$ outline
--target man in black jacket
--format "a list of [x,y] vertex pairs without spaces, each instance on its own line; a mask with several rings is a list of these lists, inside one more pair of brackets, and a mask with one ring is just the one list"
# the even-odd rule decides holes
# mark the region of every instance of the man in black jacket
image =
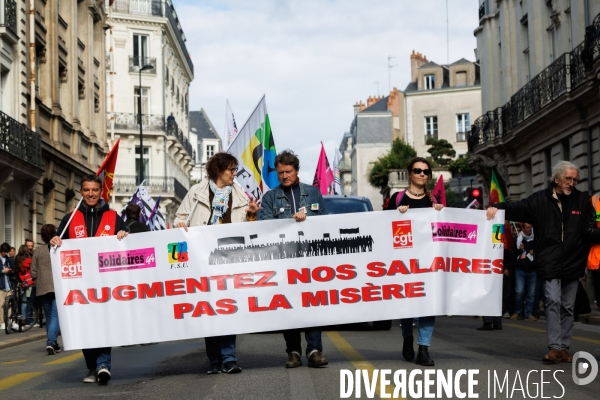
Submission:
[[[123,221],[115,211],[109,209],[108,205],[101,197],[103,181],[95,175],[87,175],[82,178],[80,193],[83,199],[82,203],[74,213],[72,220],[71,213],[65,215],[60,224],[55,237],[50,240],[50,246],[62,246],[61,236],[66,239],[72,239],[96,236],[109,236],[116,235],[119,240],[123,239],[128,233]],[[82,349],[88,371],[83,380],[84,383],[93,383],[106,384],[111,378],[111,347],[103,348]]]
[[522,221],[533,225],[535,230],[534,249],[536,270],[540,278],[544,280],[544,289],[546,297],[546,321],[549,352],[543,358],[543,362],[572,362],[572,358],[568,351],[570,345],[574,321],[574,306],[579,278],[584,276],[590,244],[600,241],[600,232],[595,225],[595,212],[591,204],[590,196],[575,189],[579,176],[579,168],[568,161],[561,161],[553,168],[552,183],[547,189],[536,192],[527,198],[514,203],[497,203],[487,209],[487,220],[493,219],[498,208],[506,210],[506,218],[510,220]]
[[145,224],[139,221],[141,210],[140,206],[134,203],[127,205],[125,210],[125,214],[127,218],[125,225],[128,229],[130,233],[138,233],[147,232],[151,229]]

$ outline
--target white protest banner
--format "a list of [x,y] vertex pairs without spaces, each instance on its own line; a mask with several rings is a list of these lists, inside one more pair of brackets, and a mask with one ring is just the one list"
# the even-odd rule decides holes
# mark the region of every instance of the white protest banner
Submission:
[[432,209],[409,210],[406,214],[390,211],[311,217],[299,224],[292,219],[231,224],[159,231],[130,235],[120,241],[113,237],[65,240],[59,250],[51,252],[55,290],[64,346],[68,349],[112,346],[345,323],[431,315],[500,315],[503,265],[503,211],[492,221],[486,220],[484,211],[445,208],[439,212]]

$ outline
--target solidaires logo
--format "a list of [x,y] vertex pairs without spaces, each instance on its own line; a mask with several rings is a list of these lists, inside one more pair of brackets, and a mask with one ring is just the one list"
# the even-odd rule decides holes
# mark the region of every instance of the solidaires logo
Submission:
[[504,224],[493,224],[492,229],[492,243],[496,244],[500,244],[503,243],[504,228]]
[[187,242],[177,242],[168,244],[168,255],[169,263],[172,264],[180,263],[184,263],[189,261]]

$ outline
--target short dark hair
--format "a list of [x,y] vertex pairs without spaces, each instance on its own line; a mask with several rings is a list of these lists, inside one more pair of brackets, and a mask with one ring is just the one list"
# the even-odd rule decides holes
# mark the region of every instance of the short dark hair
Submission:
[[28,242],[32,242],[33,244],[33,240],[28,238],[26,239],[25,240],[25,244]]
[[226,152],[218,152],[211,157],[207,163],[206,166],[207,175],[211,180],[216,181],[219,175],[229,168],[233,166],[238,167],[238,161],[236,157]]
[[102,188],[103,182],[101,178],[93,174],[87,174],[89,175],[85,175],[81,180],[80,185],[80,189],[84,188],[83,187],[84,182],[95,182],[99,184],[100,188]]
[[11,246],[10,249],[11,250],[15,250],[16,252],[16,248]]
[[131,203],[132,204],[127,205],[125,212],[127,219],[138,220],[139,220],[141,209],[139,205]]
[[11,247],[8,243],[5,242],[0,245],[0,252],[7,253],[10,251]]
[[55,225],[51,224],[46,224],[41,227],[41,231],[40,234],[42,239],[44,243],[48,244],[53,237],[56,236],[57,229]]
[[293,151],[289,150],[285,150],[280,153],[275,157],[274,165],[276,168],[278,164],[288,165],[289,166],[293,166],[296,171],[298,171],[300,166],[299,158],[297,156]]

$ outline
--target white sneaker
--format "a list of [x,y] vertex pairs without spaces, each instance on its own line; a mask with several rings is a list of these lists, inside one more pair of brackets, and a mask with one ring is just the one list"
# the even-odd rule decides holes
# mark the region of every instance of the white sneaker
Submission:
[[12,330],[17,331],[19,330],[19,325],[17,323],[13,323],[11,327],[12,327]]
[[97,380],[96,372],[93,370],[88,370],[85,377],[83,378],[83,382],[86,383],[95,383]]
[[1,323],[3,324],[0,324],[0,330],[6,329],[5,328],[5,323]]

